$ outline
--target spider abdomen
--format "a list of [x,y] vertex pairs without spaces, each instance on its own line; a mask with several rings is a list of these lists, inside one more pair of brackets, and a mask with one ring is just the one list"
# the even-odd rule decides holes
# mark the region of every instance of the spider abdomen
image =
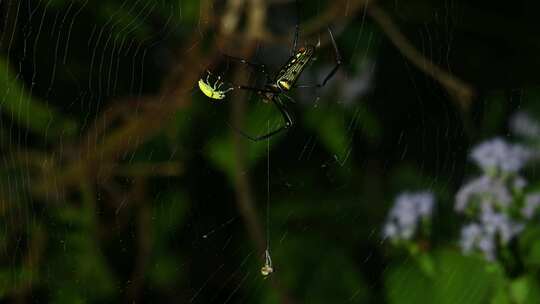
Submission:
[[308,46],[299,48],[294,55],[290,57],[286,64],[281,68],[276,77],[275,80],[276,85],[281,89],[285,91],[288,91],[293,88],[294,85],[298,79],[313,55],[316,47],[308,45]]

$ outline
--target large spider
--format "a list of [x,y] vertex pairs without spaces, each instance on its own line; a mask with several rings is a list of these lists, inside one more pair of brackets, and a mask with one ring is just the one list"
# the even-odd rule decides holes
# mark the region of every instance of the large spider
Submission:
[[[327,28],[332,45],[334,49],[336,63],[332,70],[326,76],[321,83],[313,85],[296,85],[297,80],[306,67],[307,63],[311,61],[315,53],[320,47],[320,41],[315,45],[307,45],[297,48],[297,44],[300,27],[297,19],[291,56],[274,77],[269,75],[264,64],[255,63],[247,60],[226,55],[223,55],[230,59],[249,66],[265,76],[265,84],[261,87],[255,87],[239,85],[227,85],[226,88],[222,88],[224,84],[219,75],[213,84],[208,77],[212,74],[209,71],[206,78],[201,78],[198,83],[200,89],[207,97],[220,100],[225,98],[227,93],[235,89],[241,89],[255,92],[262,98],[274,104],[280,112],[284,122],[282,126],[266,134],[254,137],[242,131],[237,129],[245,137],[253,141],[260,141],[268,138],[294,126],[294,120],[281,97],[285,97],[293,102],[294,100],[285,94],[294,88],[319,88],[325,85],[328,81],[336,72],[341,64],[341,57],[331,29]],[[296,1],[297,9],[298,11],[298,1]]]

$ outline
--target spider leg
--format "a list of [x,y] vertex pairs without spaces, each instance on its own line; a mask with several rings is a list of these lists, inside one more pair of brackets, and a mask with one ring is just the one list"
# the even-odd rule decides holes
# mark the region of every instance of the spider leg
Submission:
[[265,88],[254,87],[241,85],[239,85],[234,87],[235,89],[239,89],[244,90],[251,91],[255,92],[259,94],[266,93],[270,93],[274,94],[277,93],[273,91]]
[[335,54],[336,65],[334,67],[325,78],[323,81],[321,86],[324,86],[327,82],[336,72],[339,68],[341,66],[342,62],[341,56],[334,37],[330,27],[327,27],[328,31]]
[[280,112],[282,116],[285,123],[285,124],[282,128],[286,129],[290,128],[294,125],[295,121],[294,121],[293,117],[285,105],[282,101],[277,95],[276,98],[272,100]]
[[266,66],[263,64],[253,62],[240,58],[232,56],[226,54],[222,54],[222,56],[230,60],[236,61],[242,64],[244,64],[250,67],[254,70],[263,73],[265,77],[267,82],[271,80],[270,76],[266,70]]
[[290,102],[295,103],[296,103],[296,100],[290,96],[284,93],[282,93],[282,96],[286,97]]
[[250,135],[235,127],[229,124],[229,126],[243,136],[252,141],[257,142],[271,137],[281,132],[294,126],[294,121],[293,117],[288,110],[279,97],[276,96],[272,101],[276,107],[277,107],[281,114],[284,122],[284,124],[278,128],[264,135],[255,137]]
[[293,43],[291,51],[291,56],[294,55],[295,52],[297,48],[297,44],[299,35],[300,27],[300,8],[299,1],[297,0],[295,1],[296,11],[296,19],[295,30],[294,34]]
[[330,27],[327,28],[330,38],[330,40],[334,49],[335,55],[336,64],[335,65],[332,69],[327,75],[321,83],[314,85],[296,85],[293,87],[298,88],[319,88],[325,86],[328,81],[333,77],[341,65],[342,63],[342,59],[331,29],[330,30]]

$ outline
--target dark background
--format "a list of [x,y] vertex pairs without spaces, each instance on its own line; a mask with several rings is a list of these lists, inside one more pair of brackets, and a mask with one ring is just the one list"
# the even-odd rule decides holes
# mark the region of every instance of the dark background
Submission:
[[[227,127],[227,121],[252,134],[261,134],[281,120],[273,107],[251,94],[235,90],[223,101],[213,102],[198,91],[196,83],[209,69],[233,84],[261,84],[263,79],[246,67],[226,60],[220,53],[265,63],[274,74],[289,57],[297,12],[294,1],[84,0],[1,0],[0,45],[0,298],[7,303],[120,303],[523,303],[514,301],[497,302],[497,291],[521,276],[537,277],[534,268],[516,268],[501,275],[477,256],[463,257],[457,245],[461,221],[453,211],[454,192],[475,169],[466,160],[472,144],[492,136],[507,136],[508,117],[520,108],[535,113],[540,79],[540,4],[536,1],[485,1],[443,0],[378,1],[370,0],[300,1],[300,45],[323,42],[316,61],[306,69],[299,83],[317,83],[335,63],[326,28],[331,25],[343,60],[341,68],[322,90],[298,89],[289,94],[298,101],[290,106],[298,124],[289,131],[255,144]],[[417,262],[410,254],[383,241],[381,228],[394,197],[401,191],[431,189],[438,199],[430,237],[422,240],[426,254],[434,256],[439,272],[432,276],[419,274]],[[267,240],[275,272],[269,279],[260,276]],[[438,298],[421,297],[426,288],[433,288]]]

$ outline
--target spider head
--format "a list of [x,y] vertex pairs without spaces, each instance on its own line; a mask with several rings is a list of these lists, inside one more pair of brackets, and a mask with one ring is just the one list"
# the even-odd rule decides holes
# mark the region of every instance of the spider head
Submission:
[[290,81],[285,79],[280,79],[278,82],[278,84],[281,90],[288,91],[290,90],[292,86]]

